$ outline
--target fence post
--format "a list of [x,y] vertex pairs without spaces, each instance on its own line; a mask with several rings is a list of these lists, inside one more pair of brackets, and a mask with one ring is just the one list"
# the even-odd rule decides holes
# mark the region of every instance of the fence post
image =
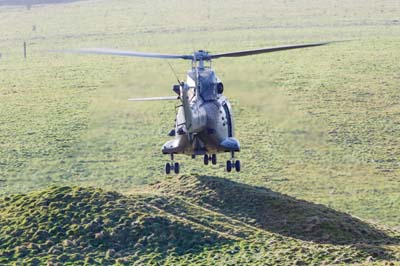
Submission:
[[27,56],[27,48],[25,40],[23,45],[24,49],[24,57],[26,60]]

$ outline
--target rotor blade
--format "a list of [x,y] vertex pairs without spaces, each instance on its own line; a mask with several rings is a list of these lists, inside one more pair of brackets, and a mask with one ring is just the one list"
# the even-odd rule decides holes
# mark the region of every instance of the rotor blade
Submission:
[[165,97],[158,97],[142,98],[133,98],[127,99],[130,101],[150,101],[167,100],[176,100],[180,98],[176,96],[167,96]]
[[251,50],[248,50],[232,52],[215,54],[208,55],[211,59],[215,58],[228,57],[237,57],[253,55],[257,54],[274,52],[286,50],[304,48],[311,47],[320,46],[332,43],[334,42],[322,42],[320,43],[312,43],[308,44],[290,45],[284,46],[270,47]]
[[51,51],[54,52],[68,53],[83,54],[97,54],[110,55],[125,56],[146,57],[151,58],[172,59],[188,59],[192,60],[193,59],[193,55],[185,55],[163,54],[155,53],[139,52],[135,51],[119,50],[115,49],[99,48],[88,48],[86,49],[71,50],[67,50]]

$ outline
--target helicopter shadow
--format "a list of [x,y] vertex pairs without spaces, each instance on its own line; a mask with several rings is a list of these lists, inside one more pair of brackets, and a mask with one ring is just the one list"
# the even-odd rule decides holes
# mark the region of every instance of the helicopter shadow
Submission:
[[385,232],[349,214],[335,210],[326,206],[299,199],[262,187],[253,186],[214,176],[196,176],[202,191],[206,189],[207,193],[196,193],[196,201],[205,207],[213,209],[229,217],[240,220],[266,231],[302,240],[323,244],[350,245],[364,252],[375,258],[393,259],[392,255],[381,245],[400,245],[400,236],[390,236]]

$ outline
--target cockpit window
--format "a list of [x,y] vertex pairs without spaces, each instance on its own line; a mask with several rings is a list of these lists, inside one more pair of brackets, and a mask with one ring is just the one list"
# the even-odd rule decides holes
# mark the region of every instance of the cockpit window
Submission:
[[215,75],[213,71],[209,70],[205,70],[205,71],[200,72],[199,76],[200,94],[203,99],[203,100],[207,101],[214,100],[217,98],[217,80]]
[[194,87],[189,87],[188,90],[187,94],[188,93],[189,101],[190,103],[193,99],[194,101],[195,95],[196,97],[196,92]]

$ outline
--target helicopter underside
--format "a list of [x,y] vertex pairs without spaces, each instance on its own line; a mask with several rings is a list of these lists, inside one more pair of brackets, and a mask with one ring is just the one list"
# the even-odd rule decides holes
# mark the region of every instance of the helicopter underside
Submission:
[[225,139],[221,142],[217,143],[206,138],[201,138],[201,136],[194,136],[192,143],[187,135],[183,135],[178,137],[173,140],[169,141],[164,145],[162,150],[163,154],[175,154],[196,155],[200,155],[217,153],[230,152],[240,152],[240,146],[239,142],[235,138],[229,137]]
[[170,154],[171,162],[166,164],[165,170],[168,175],[172,169],[177,175],[179,172],[180,164],[174,161],[175,157],[174,155],[178,154],[191,155],[193,160],[198,156],[203,156],[203,161],[206,166],[211,162],[212,166],[217,164],[217,154],[229,152],[231,156],[230,160],[226,161],[226,171],[230,173],[233,167],[238,173],[241,169],[240,161],[235,159],[235,152],[240,152],[240,146],[239,141],[232,137],[228,137],[217,145],[213,142],[209,142],[210,138],[201,140],[200,136],[194,136],[192,142],[187,135],[182,135],[164,144],[162,151],[165,154]]

